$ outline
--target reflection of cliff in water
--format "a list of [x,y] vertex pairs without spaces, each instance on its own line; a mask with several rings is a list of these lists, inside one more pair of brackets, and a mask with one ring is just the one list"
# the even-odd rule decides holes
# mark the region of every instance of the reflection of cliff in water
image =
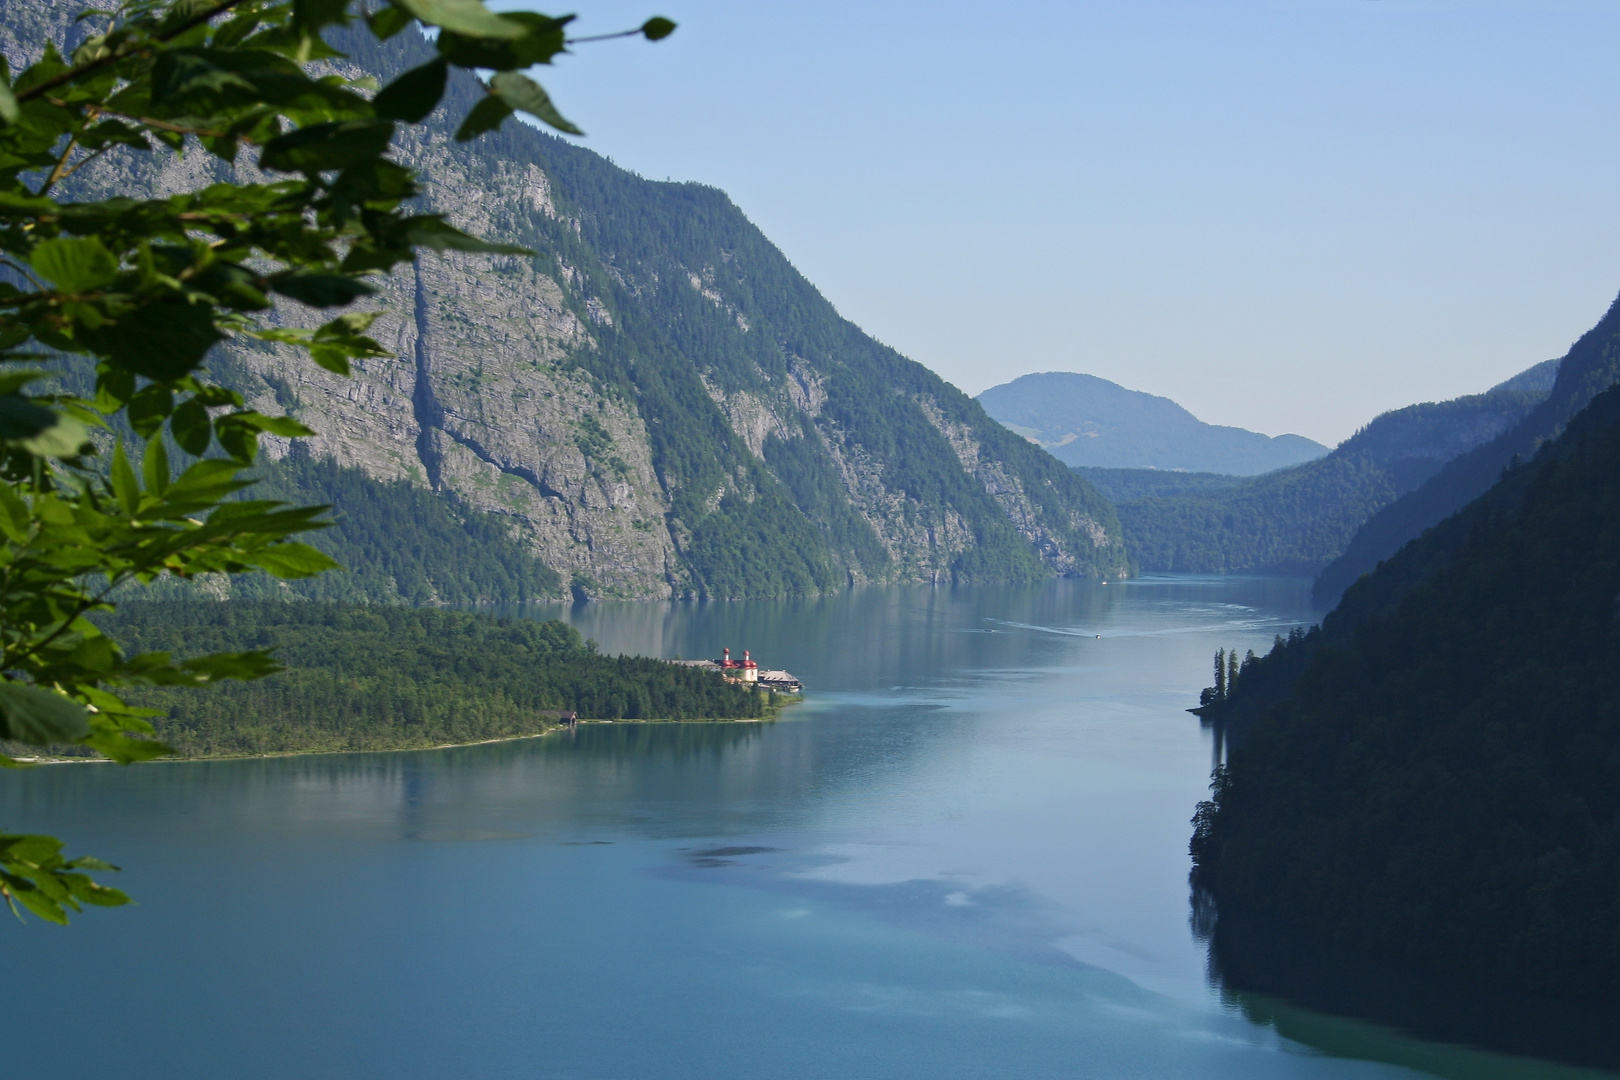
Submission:
[[[666,658],[719,658],[722,648],[749,649],[762,666],[785,668],[804,681],[807,692],[833,687],[846,692],[910,685],[968,667],[1019,666],[1027,661],[1027,650],[1043,646],[1017,625],[1066,628],[1076,637],[1107,631],[1111,615],[1120,604],[1121,586],[1070,580],[993,587],[863,586],[832,595],[767,602],[610,602],[581,605],[515,605],[486,608],[502,615],[565,619],[609,654],[622,652]],[[1053,637],[1044,644],[1061,647],[1064,639]]]
[[[1347,953],[1270,924],[1216,913],[1209,897],[1194,893],[1192,921],[1195,933],[1209,944],[1209,978],[1227,1003],[1255,1023],[1271,1026],[1284,1036],[1333,1054],[1388,1062],[1459,1080],[1593,1076],[1587,1069],[1620,1070],[1620,1028],[1614,1002],[1541,997],[1445,980]],[[1512,1060],[1535,1057],[1582,1067],[1566,1070],[1541,1062]]]

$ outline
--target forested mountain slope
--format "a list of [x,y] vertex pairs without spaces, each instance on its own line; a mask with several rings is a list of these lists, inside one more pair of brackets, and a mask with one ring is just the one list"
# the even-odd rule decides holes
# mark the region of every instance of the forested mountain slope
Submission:
[[1545,441],[1557,437],[1564,425],[1592,399],[1620,379],[1620,302],[1618,298],[1600,322],[1573,345],[1558,367],[1557,381],[1536,409],[1498,437],[1453,460],[1423,484],[1371,517],[1345,548],[1342,555],[1324,568],[1313,591],[1320,606],[1330,606],[1358,576],[1369,571],[1426,529],[1449,516],[1488,489],[1511,462],[1530,458]]
[[1153,498],[1220,492],[1246,483],[1249,478],[1226,474],[1148,469],[1109,468],[1074,466],[1073,470],[1086,479],[1105,497],[1116,505]]
[[1169,398],[1131,390],[1096,376],[1070,372],[1049,372],[1026,375],[983,392],[977,399],[991,416],[1072,466],[1181,470],[1239,475],[1256,475],[1324,456],[1329,448],[1301,436],[1288,434],[1273,437],[1239,428],[1207,424]]
[[[988,417],[969,397],[846,322],[720,191],[700,185],[646,181],[581,148],[514,122],[471,143],[455,143],[443,120],[405,132],[399,157],[429,177],[424,203],[472,233],[529,246],[538,256],[430,255],[379,284],[386,313],[370,331],[396,355],[356,363],[352,379],[334,376],[274,347],[231,347],[211,365],[261,409],[288,408],[321,434],[306,442],[314,459],[348,467],[386,485],[402,482],[440,499],[457,521],[497,522],[532,562],[518,578],[547,579],[581,596],[767,596],[820,591],[858,582],[1026,580],[1054,574],[1121,575],[1129,568],[1113,509],[1086,482]],[[201,155],[146,161],[111,153],[73,178],[81,192],[112,194],[134,179],[156,194],[209,178]],[[381,46],[367,35],[328,35],[351,55],[338,69],[387,79],[433,55],[430,42],[404,34]],[[61,37],[80,0],[6,6],[0,45],[24,53],[51,33]],[[479,87],[468,78],[452,84],[441,115],[462,116]]]
[[1193,847],[1199,880],[1228,915],[1271,918],[1347,948],[1467,980],[1613,1001],[1620,996],[1620,505],[1620,387],[1601,394],[1529,463],[1509,470],[1488,493],[1355,583],[1320,629],[1285,643],[1244,668],[1230,697],[1202,711],[1211,719],[1239,729],[1214,801],[1201,809]]
[[1118,509],[1131,553],[1143,570],[1215,573],[1314,574],[1343,552],[1358,528],[1376,512],[1427,479],[1456,456],[1489,441],[1520,422],[1542,398],[1549,366],[1543,363],[1484,393],[1437,403],[1420,404],[1382,414],[1325,457],[1220,489],[1120,503]]

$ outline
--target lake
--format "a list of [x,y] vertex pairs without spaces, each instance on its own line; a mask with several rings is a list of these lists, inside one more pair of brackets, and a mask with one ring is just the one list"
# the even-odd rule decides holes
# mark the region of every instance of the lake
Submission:
[[1189,915],[1187,837],[1217,747],[1186,707],[1195,704],[1217,647],[1266,650],[1274,635],[1313,621],[1307,581],[1150,577],[1122,583],[1059,581],[1030,587],[868,588],[817,600],[715,604],[601,604],[527,612],[570,620],[607,651],[708,658],[727,646],[803,679],[807,698],[770,724],[590,724],[539,739],[438,751],[143,765],[62,765],[0,775],[0,821],[11,831],[50,831],[127,869],[113,878],[140,906],[87,912],[69,929],[0,921],[11,1076],[85,1072],[120,1078],[687,1078],[1574,1077],[1597,1073],[1430,1043],[1213,988]]

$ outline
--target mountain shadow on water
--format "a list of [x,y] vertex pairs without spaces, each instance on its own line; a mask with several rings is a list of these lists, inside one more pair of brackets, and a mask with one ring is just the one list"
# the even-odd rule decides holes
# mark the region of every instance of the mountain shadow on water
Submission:
[[[1254,1023],[1275,1027],[1280,1034],[1334,1053],[1389,1061],[1457,1080],[1475,1080],[1486,1073],[1481,1061],[1431,1046],[1413,1046],[1400,1036],[1525,1058],[1537,1058],[1591,1068],[1620,1070],[1620,1027],[1614,1023],[1613,1003],[1511,991],[1433,975],[1335,947],[1276,923],[1225,915],[1211,919],[1208,900],[1194,901],[1195,913],[1202,907],[1206,923],[1199,934],[1209,946],[1209,977],[1227,1003],[1238,1008]],[[1335,1031],[1327,1017],[1347,1017],[1390,1029],[1387,1037],[1370,1030]],[[1300,1017],[1290,1005],[1323,1015],[1315,1018]]]

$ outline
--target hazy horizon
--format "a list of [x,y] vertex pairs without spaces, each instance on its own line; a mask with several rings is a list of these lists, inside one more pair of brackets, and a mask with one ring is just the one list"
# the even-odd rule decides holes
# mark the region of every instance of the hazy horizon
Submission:
[[848,319],[973,394],[1028,371],[1074,370],[1174,399],[1208,422],[1336,443],[1385,409],[1472,393],[1563,351],[1601,316],[1620,287],[1620,210],[1613,197],[1620,79],[1605,50],[1620,30],[1620,9],[1595,3],[1469,3],[1456,0],[1004,5],[992,14],[960,4],[749,5],[730,0],[600,0],[582,8],[577,34],[615,30],[658,12],[680,21],[679,32],[655,48],[633,40],[586,45],[541,74],[563,111],[590,133],[582,144],[648,177],[699,181],[723,188]]

